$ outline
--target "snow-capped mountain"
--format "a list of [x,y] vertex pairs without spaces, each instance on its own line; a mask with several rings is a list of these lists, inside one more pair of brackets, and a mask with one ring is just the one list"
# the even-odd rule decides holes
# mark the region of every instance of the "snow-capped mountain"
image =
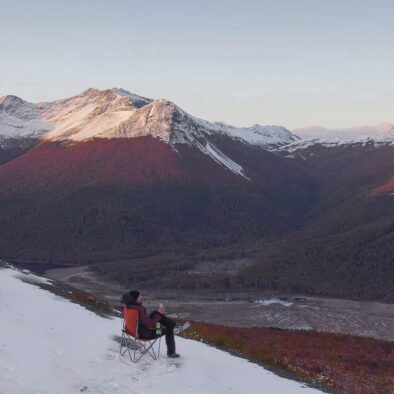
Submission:
[[387,136],[394,127],[394,123],[383,122],[376,125],[370,125],[358,126],[347,128],[329,128],[318,126],[309,126],[293,130],[294,133],[304,139],[322,139],[328,141],[332,141],[345,140],[345,141],[363,138],[370,138],[383,137]]
[[6,147],[7,139],[12,138],[14,148],[16,139],[20,140],[19,147],[24,143],[26,137],[40,139],[45,142],[64,141],[73,143],[95,139],[132,138],[151,136],[167,144],[176,152],[180,144],[195,148],[232,172],[248,179],[242,167],[217,147],[212,139],[219,137],[223,137],[238,141],[248,145],[269,149],[276,148],[298,140],[297,136],[280,126],[267,126],[255,125],[251,127],[240,128],[218,122],[209,122],[192,116],[170,101],[163,99],[155,100],[133,94],[123,89],[117,88],[102,90],[92,88],[76,96],[51,102],[34,104],[26,102],[14,96],[6,96],[1,99],[3,104],[0,108],[0,146]]
[[365,137],[356,139],[342,140],[332,140],[315,138],[313,139],[303,139],[280,147],[275,150],[281,152],[287,152],[292,153],[304,151],[316,146],[322,146],[328,148],[342,147],[346,146],[361,147],[371,147],[394,146],[394,133],[390,131],[390,133],[383,137]]
[[[287,152],[291,154],[297,153],[303,155],[316,147],[336,148],[345,147],[370,147],[378,148],[385,146],[394,146],[394,125],[387,123],[382,123],[380,129],[380,134],[375,129],[375,134],[369,126],[364,129],[365,134],[353,134],[355,135],[345,133],[337,137],[336,134],[332,134],[328,133],[328,135],[323,132],[319,137],[309,138],[305,137],[294,142],[279,147],[275,149],[278,152]],[[356,130],[356,128],[348,130]]]
[[170,101],[163,99],[154,100],[133,94],[123,89],[114,88],[106,90],[90,89],[76,96],[51,102],[34,104],[26,102],[14,96],[6,96],[1,99],[0,116],[0,136],[9,137],[42,136],[44,140],[71,141],[83,141],[94,138],[130,138],[150,135],[163,141],[173,146],[177,144],[194,145],[203,150],[207,150],[205,138],[211,135],[224,135],[252,145],[257,145],[265,148],[276,147],[298,140],[296,136],[281,126],[265,126],[255,125],[251,127],[239,128],[218,122],[214,123],[193,117]]

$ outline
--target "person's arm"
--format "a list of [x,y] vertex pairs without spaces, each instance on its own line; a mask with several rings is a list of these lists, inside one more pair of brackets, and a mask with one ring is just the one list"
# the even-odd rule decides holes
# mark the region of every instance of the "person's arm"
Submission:
[[156,313],[151,317],[148,315],[145,308],[141,306],[140,308],[139,306],[139,320],[148,327],[151,328],[155,328],[155,324],[161,319],[161,314],[158,312]]

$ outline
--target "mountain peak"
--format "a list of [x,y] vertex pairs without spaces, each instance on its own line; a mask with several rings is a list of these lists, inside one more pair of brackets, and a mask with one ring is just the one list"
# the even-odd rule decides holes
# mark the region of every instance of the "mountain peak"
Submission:
[[26,102],[17,96],[13,95],[6,95],[0,97],[0,104],[4,106],[8,106],[16,104],[21,104]]
[[[51,140],[81,141],[94,138],[131,138],[149,135],[173,146],[177,144],[193,145],[205,151],[207,147],[209,136],[218,135],[229,137],[247,144],[260,146],[264,148],[277,147],[300,139],[282,126],[264,126],[256,124],[250,127],[237,127],[219,122],[210,122],[192,116],[167,99],[152,99],[132,93],[122,88],[115,87],[110,89],[89,88],[80,94],[72,97],[51,102],[35,104],[25,102],[16,96],[4,96],[0,102],[0,135],[18,136],[30,134],[45,133],[44,139]],[[17,133],[22,129],[26,129],[24,133]]]
[[116,94],[130,98],[134,105],[138,108],[139,108],[153,101],[152,99],[141,96],[130,92],[122,88],[113,87],[115,88],[110,89]]

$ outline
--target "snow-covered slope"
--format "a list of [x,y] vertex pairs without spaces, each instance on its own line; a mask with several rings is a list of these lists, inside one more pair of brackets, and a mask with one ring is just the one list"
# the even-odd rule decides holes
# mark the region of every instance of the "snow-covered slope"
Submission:
[[110,394],[151,394],[169,392],[176,394],[194,393],[217,394],[231,393],[240,394],[247,392],[278,394],[299,394],[318,393],[318,390],[305,387],[300,383],[279,377],[259,366],[195,341],[177,338],[177,350],[183,355],[179,360],[173,360],[163,357],[158,361],[142,360],[136,365],[130,363],[126,357],[120,357],[118,351],[118,343],[113,340],[113,335],[119,334],[122,322],[117,318],[104,318],[28,282],[42,283],[46,280],[34,275],[20,272],[7,268],[0,271],[0,392],[6,394],[66,394],[75,393]]
[[41,113],[36,104],[29,103],[15,96],[8,96],[0,97],[0,139],[5,138],[37,137],[39,137],[52,128],[53,127],[44,121],[43,121]]
[[259,146],[267,149],[279,147],[299,140],[299,137],[293,134],[282,126],[268,126],[254,125],[250,127],[239,128],[220,122],[209,122],[192,116],[173,104],[174,105],[170,141],[172,143],[180,143],[193,144],[193,141],[203,139],[208,136],[219,135],[226,136],[243,142],[247,144]]
[[68,99],[60,100],[42,106],[42,110],[43,120],[47,123],[52,125],[53,129],[45,135],[44,139],[80,141],[96,137],[110,138],[115,137],[123,122],[130,118],[136,111],[137,107],[133,103],[132,99],[126,96],[117,94],[111,90],[101,91],[94,89],[89,89],[82,94]]

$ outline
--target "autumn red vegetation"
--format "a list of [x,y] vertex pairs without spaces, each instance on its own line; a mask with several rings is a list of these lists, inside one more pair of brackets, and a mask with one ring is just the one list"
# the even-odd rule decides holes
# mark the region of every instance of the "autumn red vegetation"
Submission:
[[41,192],[47,190],[105,185],[139,183],[149,184],[155,181],[172,178],[179,176],[180,172],[176,167],[176,155],[167,145],[151,138],[140,138],[132,141],[125,139],[117,139],[109,140],[97,139],[75,144],[65,145],[61,143],[44,143],[32,149],[17,160],[9,162],[2,166],[0,172],[0,178],[5,180],[13,180],[6,183],[13,193],[38,190]]
[[379,193],[383,193],[394,192],[394,176],[388,183],[376,189],[375,188],[375,192],[379,194]]
[[246,328],[228,327],[199,322],[193,322],[191,328],[183,335],[189,338],[197,339],[264,365],[289,374],[296,378],[321,387],[334,393],[359,394],[385,394],[394,393],[394,343],[368,338],[309,331],[284,330],[271,328]]

